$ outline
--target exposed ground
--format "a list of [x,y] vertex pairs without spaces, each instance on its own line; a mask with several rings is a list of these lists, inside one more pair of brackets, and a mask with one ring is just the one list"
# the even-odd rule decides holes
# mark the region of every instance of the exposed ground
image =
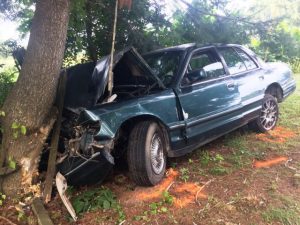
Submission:
[[[184,157],[170,160],[166,177],[161,184],[153,188],[146,188],[138,187],[129,179],[126,171],[117,172],[102,186],[88,187],[77,190],[71,188],[69,192],[75,208],[80,212],[79,219],[76,223],[72,221],[58,196],[47,206],[54,224],[151,224],[155,225],[168,224],[203,224],[207,225],[262,224],[273,224],[300,225],[300,88],[280,106],[280,121],[277,128],[268,134],[259,134],[252,132],[246,127],[225,136]],[[0,224],[10,224],[3,217],[16,224],[37,224],[32,213],[29,209],[24,214],[17,211],[14,206],[14,200],[6,198],[0,211]],[[300,87],[300,75],[297,75],[298,87]]]

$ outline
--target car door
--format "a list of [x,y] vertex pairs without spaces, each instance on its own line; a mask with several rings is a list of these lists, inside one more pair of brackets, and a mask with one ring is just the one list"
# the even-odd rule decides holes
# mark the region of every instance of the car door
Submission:
[[225,69],[223,64],[214,47],[203,50],[195,50],[191,55],[186,66],[186,70],[182,80],[177,94],[181,105],[185,122],[186,139],[189,145],[208,142],[216,137],[221,135],[238,126],[240,117],[237,112],[240,107],[240,98],[237,86],[232,78],[226,75]]
[[235,46],[227,47],[219,48],[219,52],[224,59],[230,74],[235,83],[238,87],[243,107],[242,112],[244,115],[244,123],[256,117],[260,109],[264,95],[265,88],[264,79],[264,71],[258,67],[258,63],[253,60],[242,48]]

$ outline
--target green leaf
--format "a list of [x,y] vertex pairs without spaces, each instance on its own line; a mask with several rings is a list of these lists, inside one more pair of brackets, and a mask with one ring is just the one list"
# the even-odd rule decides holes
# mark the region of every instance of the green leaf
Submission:
[[14,139],[17,139],[18,137],[18,132],[14,132],[13,135]]
[[3,117],[5,116],[5,112],[4,111],[0,111],[0,116],[4,116]]
[[167,212],[169,210],[165,207],[162,207],[161,210],[161,212]]
[[11,159],[9,159],[8,166],[8,167],[12,169],[16,169],[16,164],[17,166],[16,162]]
[[18,123],[14,122],[13,121],[11,128],[14,129],[18,129],[20,125]]
[[25,135],[26,135],[27,130],[25,126],[23,124],[20,128],[22,134]]
[[84,210],[84,206],[85,206],[84,202],[83,202],[79,200],[76,201],[76,199],[73,203],[73,207],[74,207],[76,213],[79,214],[83,212]]
[[103,208],[105,209],[109,209],[110,207],[110,202],[106,200],[104,200],[103,203]]

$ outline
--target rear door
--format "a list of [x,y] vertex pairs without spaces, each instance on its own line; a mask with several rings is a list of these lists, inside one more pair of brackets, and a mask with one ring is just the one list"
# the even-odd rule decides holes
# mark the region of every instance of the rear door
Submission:
[[264,95],[264,91],[265,86],[264,81],[264,70],[260,69],[258,63],[254,60],[241,48],[235,46],[233,47],[227,47],[219,48],[219,52],[223,58],[227,66],[229,72],[236,85],[238,86],[238,90],[241,98],[241,102],[243,106],[242,112],[244,115],[244,123],[256,117],[260,109]]
[[189,145],[207,142],[224,133],[238,126],[240,117],[237,112],[240,107],[240,97],[238,89],[234,81],[231,77],[226,75],[225,69],[223,64],[214,47],[203,50],[195,50],[191,55],[187,64],[185,74],[181,82],[179,90],[177,94],[183,111],[183,115],[186,125],[186,136]]

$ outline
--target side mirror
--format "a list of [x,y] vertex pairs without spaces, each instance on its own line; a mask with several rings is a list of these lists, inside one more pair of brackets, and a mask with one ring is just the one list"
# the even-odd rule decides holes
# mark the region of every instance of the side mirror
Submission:
[[197,69],[192,71],[188,73],[187,72],[187,77],[190,83],[194,83],[194,82],[202,80],[207,78],[207,75],[203,68],[199,69]]

